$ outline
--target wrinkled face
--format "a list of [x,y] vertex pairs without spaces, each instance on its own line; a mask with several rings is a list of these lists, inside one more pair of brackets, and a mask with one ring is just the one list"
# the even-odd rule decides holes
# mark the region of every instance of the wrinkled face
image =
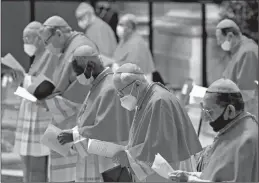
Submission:
[[216,99],[215,95],[206,93],[204,97],[202,104],[201,102],[202,117],[205,123],[206,122],[210,122],[214,121],[222,114],[224,110],[221,106],[216,103]]

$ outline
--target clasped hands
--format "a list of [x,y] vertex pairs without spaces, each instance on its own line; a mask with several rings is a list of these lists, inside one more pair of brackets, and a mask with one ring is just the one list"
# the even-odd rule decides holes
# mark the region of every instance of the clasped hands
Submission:
[[169,174],[169,179],[174,182],[196,182],[200,180],[198,176],[194,173],[198,173],[196,172],[188,172],[180,170],[177,170]]
[[63,145],[67,143],[73,142],[73,133],[71,129],[69,130],[64,130],[59,134],[57,138],[60,144]]
[[114,163],[120,164],[122,168],[123,167],[130,167],[129,161],[127,155],[128,154],[124,151],[120,151],[116,153],[112,159]]

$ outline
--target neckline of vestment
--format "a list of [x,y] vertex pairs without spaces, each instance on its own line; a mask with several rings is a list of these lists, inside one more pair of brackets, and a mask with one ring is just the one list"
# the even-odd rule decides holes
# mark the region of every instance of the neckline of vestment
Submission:
[[165,86],[158,82],[155,82],[150,84],[144,89],[144,93],[146,93],[140,98],[139,99],[137,103],[137,111],[141,109],[144,102],[152,91],[153,86],[157,85],[165,89],[170,92]]
[[64,47],[62,50],[62,53],[66,53],[65,52],[71,43],[74,38],[79,35],[84,35],[84,34],[79,32],[73,31],[66,41],[65,40]]
[[235,118],[237,119],[235,119],[230,123],[224,127],[224,128],[220,130],[214,139],[214,143],[215,142],[219,139],[220,136],[224,134],[232,128],[242,120],[243,118],[250,117],[252,118],[255,123],[256,121],[254,117],[254,116],[249,113],[245,112],[240,113],[242,114],[238,114],[240,115]]
[[145,88],[143,93],[145,93],[138,101],[136,109],[133,120],[132,125],[130,130],[129,141],[127,148],[133,147],[132,146],[134,142],[134,138],[135,140],[137,136],[139,133],[140,128],[139,127],[136,131],[136,125],[142,125],[139,123],[137,123],[138,113],[141,109],[144,104],[148,102],[148,101],[155,91],[152,88],[156,85],[157,85],[169,91],[165,86],[160,83],[151,83]]

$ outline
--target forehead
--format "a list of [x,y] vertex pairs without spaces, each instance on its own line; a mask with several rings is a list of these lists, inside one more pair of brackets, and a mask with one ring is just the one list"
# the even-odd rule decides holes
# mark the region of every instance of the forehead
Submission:
[[216,101],[216,94],[214,94],[206,93],[203,99],[202,103],[205,108],[214,108],[212,107],[217,106]]

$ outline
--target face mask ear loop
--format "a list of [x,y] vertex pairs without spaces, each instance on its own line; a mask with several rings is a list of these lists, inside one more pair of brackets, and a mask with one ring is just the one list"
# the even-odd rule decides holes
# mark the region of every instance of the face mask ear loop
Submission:
[[214,121],[209,113],[210,112],[208,112],[205,110],[206,115],[209,116],[210,120],[213,121]]

